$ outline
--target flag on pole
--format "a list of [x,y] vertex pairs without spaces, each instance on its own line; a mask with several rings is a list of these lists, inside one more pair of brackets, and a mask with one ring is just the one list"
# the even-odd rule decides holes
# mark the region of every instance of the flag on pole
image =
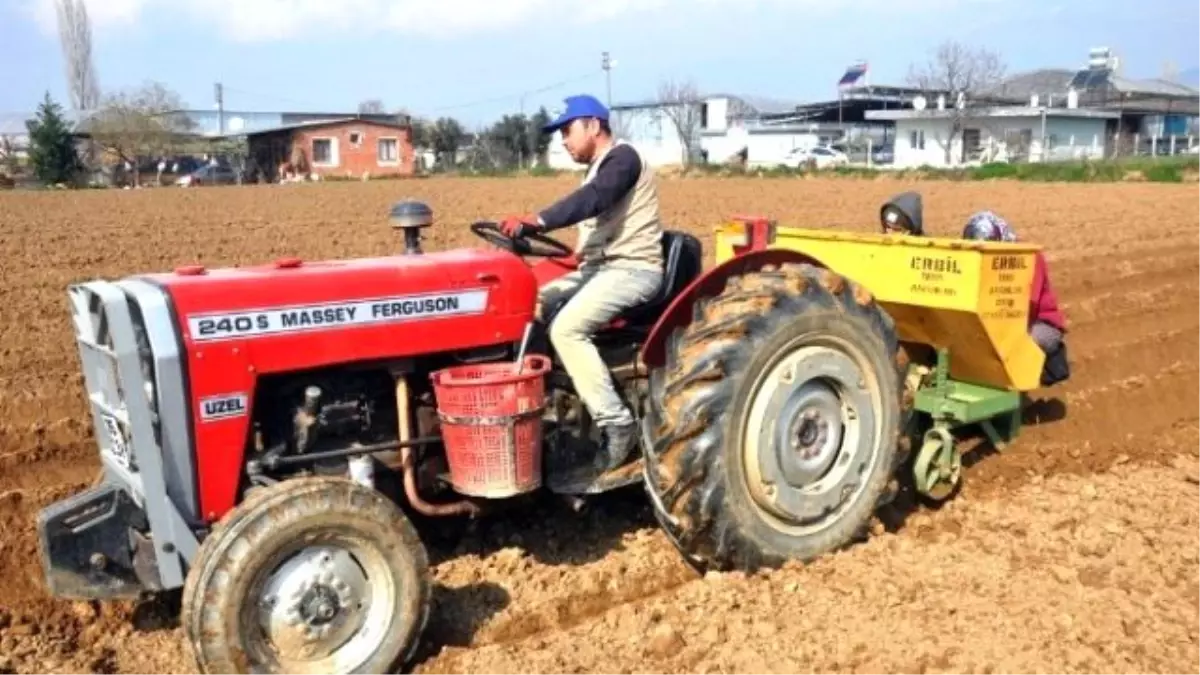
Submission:
[[851,66],[845,71],[838,82],[839,89],[845,89],[853,87],[864,81],[868,71],[868,64],[865,60]]

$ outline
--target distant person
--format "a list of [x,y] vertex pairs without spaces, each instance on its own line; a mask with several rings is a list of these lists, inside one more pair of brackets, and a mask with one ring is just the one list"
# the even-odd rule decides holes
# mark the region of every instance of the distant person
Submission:
[[[1066,331],[1065,316],[1051,287],[1048,275],[1048,267],[1043,253],[1039,251],[1035,255],[1034,271],[1031,286],[1028,330],[1031,336],[1047,356],[1042,376],[1042,386],[1048,386],[1064,380],[1070,376],[1064,339]],[[1005,242],[1017,242],[1017,235],[1007,222],[993,211],[978,211],[969,218],[962,235],[964,239]]]
[[914,236],[923,236],[923,208],[921,195],[914,191],[907,191],[894,196],[883,205],[880,211],[881,229],[884,234],[906,234]]

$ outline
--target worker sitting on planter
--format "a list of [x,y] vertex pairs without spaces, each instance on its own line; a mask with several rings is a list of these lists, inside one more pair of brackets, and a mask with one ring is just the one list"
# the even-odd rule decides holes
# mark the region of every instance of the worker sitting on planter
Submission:
[[[1065,318],[1050,284],[1046,261],[1041,251],[1035,254],[1035,264],[1031,288],[1029,318],[1029,334],[1047,355],[1041,379],[1042,386],[1049,386],[1066,380],[1070,374],[1064,337],[1066,332]],[[1015,242],[1018,236],[1005,220],[993,211],[978,211],[970,217],[963,231],[963,238],[973,240]]]
[[924,234],[923,228],[922,199],[919,193],[912,190],[898,194],[883,204],[880,211],[881,229],[884,234],[906,234],[914,236],[920,236]]

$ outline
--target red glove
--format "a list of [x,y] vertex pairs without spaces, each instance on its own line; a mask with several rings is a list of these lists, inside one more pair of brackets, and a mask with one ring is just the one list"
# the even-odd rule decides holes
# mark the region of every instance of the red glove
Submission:
[[509,216],[503,219],[499,225],[499,229],[506,235],[513,238],[520,236],[525,233],[541,231],[541,227],[537,223],[538,219],[535,214],[523,214],[525,215]]

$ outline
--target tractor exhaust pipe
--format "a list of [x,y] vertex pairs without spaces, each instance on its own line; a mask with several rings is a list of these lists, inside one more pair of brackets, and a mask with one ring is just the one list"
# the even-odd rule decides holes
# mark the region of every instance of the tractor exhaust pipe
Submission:
[[408,500],[416,510],[426,516],[439,517],[462,515],[473,517],[477,516],[480,511],[479,507],[471,501],[467,500],[443,504],[433,504],[426,501],[419,494],[416,483],[415,468],[413,463],[411,447],[403,447],[401,451],[401,462],[403,466],[403,480],[405,494]]
[[425,501],[418,492],[412,447],[408,442],[411,437],[409,399],[409,394],[406,376],[397,372],[395,386],[399,440],[401,444],[400,451],[400,463],[403,474],[403,484],[405,495],[409,502],[418,512],[431,517],[440,517],[460,515],[475,516],[480,512],[479,506],[468,500],[442,504],[435,504]]

